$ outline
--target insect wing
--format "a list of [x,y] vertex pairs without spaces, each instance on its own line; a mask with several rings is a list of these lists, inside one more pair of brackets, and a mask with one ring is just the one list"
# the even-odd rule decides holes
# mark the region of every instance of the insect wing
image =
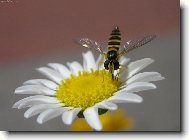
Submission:
[[134,49],[135,49],[144,45],[153,40],[156,36],[157,35],[149,35],[141,37],[140,37],[136,39],[128,41],[124,46],[124,50],[119,54],[122,55],[123,55],[133,50]]
[[95,41],[91,40],[87,38],[78,38],[80,39],[75,39],[75,42],[83,47],[91,49],[94,49],[102,54],[105,54],[102,50],[100,46],[100,44]]

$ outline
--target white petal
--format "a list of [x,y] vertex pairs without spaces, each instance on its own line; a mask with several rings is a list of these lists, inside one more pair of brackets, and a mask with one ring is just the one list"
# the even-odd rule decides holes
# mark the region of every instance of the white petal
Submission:
[[102,125],[99,118],[98,112],[98,108],[92,107],[88,108],[83,112],[83,114],[87,122],[90,126],[96,130],[100,131],[102,129]]
[[127,79],[134,75],[138,72],[140,71],[149,65],[154,62],[154,60],[150,58],[146,58],[133,62],[131,62],[128,66],[127,72],[126,70],[125,73],[127,74],[126,79]]
[[48,95],[53,96],[56,92],[55,91],[40,85],[27,85],[19,87],[15,90],[15,94],[35,94]]
[[56,98],[52,97],[43,96],[43,97],[30,98],[23,100],[25,101],[20,101],[22,102],[18,105],[18,109],[20,109],[33,106],[33,105],[46,104],[52,104],[59,103],[59,102]]
[[94,106],[96,107],[104,109],[113,110],[117,110],[118,106],[115,104],[111,102],[105,101],[98,103]]
[[57,63],[49,63],[48,66],[49,66],[55,70],[59,73],[65,78],[69,78],[71,73],[71,71],[65,66],[61,64]]
[[67,63],[72,73],[77,76],[79,71],[81,71],[82,73],[83,69],[83,68],[80,63],[79,63],[75,61],[71,63]]
[[127,84],[130,84],[136,82],[146,82],[155,81],[162,80],[165,78],[163,77],[162,77],[160,73],[156,72],[142,72],[144,73],[139,73],[135,75],[126,81]]
[[21,103],[31,99],[40,98],[45,98],[47,96],[40,95],[36,95],[34,96],[30,96],[22,99],[18,101],[14,104],[12,108],[18,108],[18,107]]
[[93,55],[91,51],[87,51],[89,52],[83,53],[83,62],[84,70],[89,72],[92,70],[90,69],[96,70],[97,69],[94,56]]
[[58,108],[62,106],[61,104],[41,104],[39,105],[35,105],[30,108],[24,113],[24,117],[27,118],[29,118],[38,114],[48,109],[53,108]]
[[57,83],[60,84],[63,78],[61,75],[62,74],[60,74],[54,70],[51,69],[46,67],[42,67],[37,69],[39,72],[47,77]]
[[124,92],[120,92],[116,94],[108,99],[107,100],[114,103],[128,103],[132,102],[135,103],[139,103],[143,101],[142,97],[141,97],[138,95],[131,93],[126,93],[123,91]]
[[81,110],[81,108],[73,108],[75,109],[65,111],[62,116],[62,119],[64,123],[68,125],[72,124],[73,120],[75,119],[77,115]]
[[127,86],[126,84],[126,87],[123,89],[119,91],[123,92],[126,91],[124,92],[129,92],[129,93],[142,91],[146,90],[155,89],[156,87],[154,84],[146,82],[137,82],[133,83]]
[[119,64],[124,66],[128,64],[130,60],[130,58],[127,58],[122,56],[120,59],[119,63],[121,63]]
[[98,60],[97,58],[96,64],[95,64],[97,69],[100,70],[104,68],[104,63],[105,59],[104,61],[104,55],[99,55]]
[[114,75],[117,75],[119,73],[120,76],[119,76],[122,83],[123,83],[127,80],[125,78],[127,77],[128,73],[128,66],[127,66],[130,60],[130,58],[125,58],[127,57],[122,56],[119,61],[120,65],[120,69],[116,71],[114,71]]
[[57,84],[49,80],[45,79],[31,79],[33,80],[29,80],[23,83],[25,85],[41,85],[51,89],[56,90],[58,86]]
[[62,115],[63,112],[69,109],[70,109],[72,108],[68,108],[64,107],[65,108],[61,108],[49,109],[43,112],[38,116],[37,121],[40,125],[41,124],[47,121],[57,117],[61,115]]

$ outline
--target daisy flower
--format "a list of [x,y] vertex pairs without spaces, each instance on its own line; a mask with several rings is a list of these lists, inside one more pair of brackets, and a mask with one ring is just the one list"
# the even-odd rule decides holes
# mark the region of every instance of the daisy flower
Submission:
[[99,115],[103,114],[109,110],[113,111],[118,109],[117,103],[140,103],[144,100],[142,97],[133,93],[145,90],[155,89],[157,87],[150,81],[156,81],[164,79],[159,73],[155,72],[149,72],[137,73],[150,64],[155,61],[150,58],[146,58],[133,62],[129,62],[129,59],[122,57],[120,60],[120,64],[124,67],[120,69],[119,74],[118,80],[112,80],[112,76],[108,71],[104,70],[102,62],[104,58],[100,55],[96,62],[91,50],[83,54],[83,66],[79,63],[75,61],[71,63],[67,63],[68,67],[58,63],[49,63],[47,67],[41,67],[37,69],[40,73],[47,77],[50,80],[44,79],[35,79],[29,80],[23,83],[23,86],[19,87],[15,90],[15,94],[33,94],[33,95],[20,100],[13,105],[13,108],[17,108],[20,109],[28,107],[30,108],[24,113],[24,118],[29,118],[35,115],[39,115],[37,118],[37,122],[41,124],[49,120],[62,115],[62,120],[65,124],[70,125],[76,117],[83,117],[92,128],[99,131],[102,130],[102,125],[100,120]]

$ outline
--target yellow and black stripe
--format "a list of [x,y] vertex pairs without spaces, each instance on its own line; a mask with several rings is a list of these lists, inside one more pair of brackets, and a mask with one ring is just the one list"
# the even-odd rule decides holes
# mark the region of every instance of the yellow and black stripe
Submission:
[[109,51],[113,50],[118,51],[120,47],[121,39],[121,34],[119,29],[120,28],[116,26],[112,31],[112,33],[110,35],[108,42],[108,49]]

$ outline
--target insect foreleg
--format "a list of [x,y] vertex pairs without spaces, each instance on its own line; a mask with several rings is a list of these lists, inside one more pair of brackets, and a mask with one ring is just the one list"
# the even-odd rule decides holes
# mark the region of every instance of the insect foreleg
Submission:
[[115,78],[114,73],[114,63],[112,63],[111,68],[112,80],[116,79]]

